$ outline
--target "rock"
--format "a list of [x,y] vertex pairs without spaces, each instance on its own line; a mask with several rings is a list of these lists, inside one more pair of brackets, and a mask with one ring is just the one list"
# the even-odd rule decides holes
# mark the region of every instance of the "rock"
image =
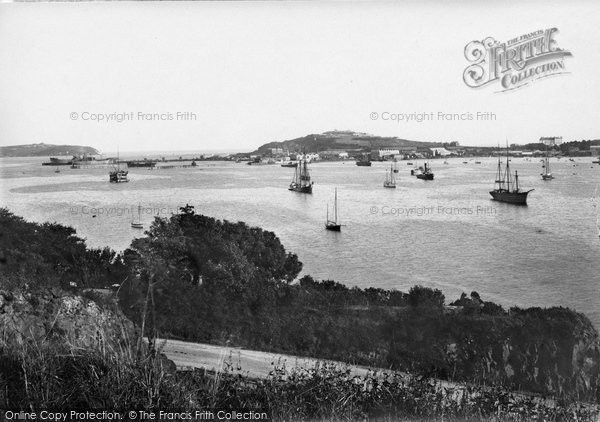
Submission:
[[118,348],[119,344],[128,340],[134,341],[134,325],[119,311],[102,308],[92,301],[82,297],[54,289],[34,294],[12,293],[0,290],[0,326],[4,332],[0,339],[0,347],[11,343],[16,345],[31,341],[39,341],[56,340],[70,345],[74,347],[99,347],[103,349],[107,347],[113,347]]

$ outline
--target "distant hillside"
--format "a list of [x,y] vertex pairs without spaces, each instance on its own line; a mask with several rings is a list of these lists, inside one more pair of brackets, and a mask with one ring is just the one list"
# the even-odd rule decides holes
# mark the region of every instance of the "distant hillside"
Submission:
[[311,134],[295,139],[278,142],[272,142],[264,144],[251,154],[261,154],[270,153],[272,148],[281,148],[285,151],[296,152],[315,152],[329,150],[357,150],[361,149],[368,150],[376,148],[388,148],[413,146],[422,147],[442,147],[442,143],[432,142],[422,142],[397,138],[398,137],[384,137],[372,135],[366,133],[347,131],[336,131],[323,132],[322,134]]
[[39,143],[37,144],[19,145],[0,147],[0,157],[21,157],[44,156],[68,156],[84,154],[93,155],[99,154],[99,152],[94,148],[88,146],[68,145],[58,145]]

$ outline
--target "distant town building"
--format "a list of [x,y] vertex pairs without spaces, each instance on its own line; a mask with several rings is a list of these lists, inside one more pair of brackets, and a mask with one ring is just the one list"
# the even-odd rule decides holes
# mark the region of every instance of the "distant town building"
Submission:
[[434,157],[443,157],[450,156],[452,153],[444,148],[430,148]]
[[320,159],[320,155],[316,153],[308,153],[304,155],[300,154],[297,154],[295,158],[296,160],[300,160],[305,159],[309,162],[313,161],[317,161]]
[[541,137],[539,141],[539,142],[549,146],[557,145],[561,143],[562,143],[562,136],[557,136],[559,137]]
[[400,151],[399,149],[389,148],[383,148],[381,149],[372,151],[371,156],[372,159],[383,159],[400,155]]
[[344,153],[347,157],[348,155],[348,154],[346,150],[326,150],[324,151],[320,151],[319,154],[322,157],[329,157],[327,158],[336,157],[340,157],[342,153],[343,155]]

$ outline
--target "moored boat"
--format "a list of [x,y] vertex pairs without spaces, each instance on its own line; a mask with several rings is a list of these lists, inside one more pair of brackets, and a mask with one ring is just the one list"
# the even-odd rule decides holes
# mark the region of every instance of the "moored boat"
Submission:
[[431,170],[431,169],[426,162],[423,167],[419,167],[418,171],[416,172],[416,176],[418,179],[425,180],[433,180],[434,178],[434,174]]
[[329,214],[329,203],[327,206],[327,215],[325,227],[327,230],[334,231],[341,231],[341,223],[340,225],[338,221],[337,200],[337,188],[335,188],[334,201],[334,205],[333,209],[334,213],[334,219],[330,221]]
[[543,161],[544,163],[542,167],[543,167],[543,172],[541,173],[542,179],[543,180],[550,180],[554,179],[554,177],[551,172],[550,169],[550,164],[548,152],[548,145],[545,141],[546,145],[546,153],[545,157]]
[[112,183],[121,183],[128,182],[128,171],[122,169],[121,170],[119,162],[118,155],[117,153],[116,167],[112,170],[114,171],[109,172],[109,181]]
[[132,217],[131,227],[134,228],[139,229],[143,229],[143,224],[141,221],[141,204],[139,204],[138,207],[138,219],[136,220],[135,221]]
[[494,190],[490,191],[490,194],[494,200],[517,205],[527,205],[527,195],[534,189],[527,191],[521,191],[518,182],[518,174],[515,170],[514,183],[510,175],[508,148],[507,149],[507,161],[504,173],[502,170],[502,165],[500,155],[498,155],[498,165],[497,174],[494,187]]
[[293,179],[289,186],[289,190],[301,193],[307,193],[312,194],[312,187],[313,183],[311,180],[308,170],[308,162],[306,158],[304,158],[299,161],[298,165],[295,170]]
[[356,159],[356,165],[359,166],[371,166],[372,164],[370,158],[371,157],[367,154],[363,154],[361,158]]
[[109,173],[109,181],[112,183],[119,183],[128,182],[128,171],[120,169],[115,169]]
[[384,188],[396,188],[396,182],[394,176],[393,169],[391,166],[389,172],[386,169],[386,178],[383,185]]

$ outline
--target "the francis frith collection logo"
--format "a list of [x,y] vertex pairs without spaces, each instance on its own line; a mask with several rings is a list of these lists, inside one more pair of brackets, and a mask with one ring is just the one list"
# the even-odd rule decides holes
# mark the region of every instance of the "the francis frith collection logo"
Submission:
[[465,57],[471,64],[464,70],[463,79],[466,85],[472,88],[478,88],[499,82],[501,88],[498,92],[511,90],[522,87],[536,80],[554,75],[566,73],[564,59],[572,56],[571,52],[558,47],[555,37],[558,32],[558,28],[550,28],[522,35],[502,43],[491,37],[486,38],[481,41],[473,41],[466,45],[464,52]]

